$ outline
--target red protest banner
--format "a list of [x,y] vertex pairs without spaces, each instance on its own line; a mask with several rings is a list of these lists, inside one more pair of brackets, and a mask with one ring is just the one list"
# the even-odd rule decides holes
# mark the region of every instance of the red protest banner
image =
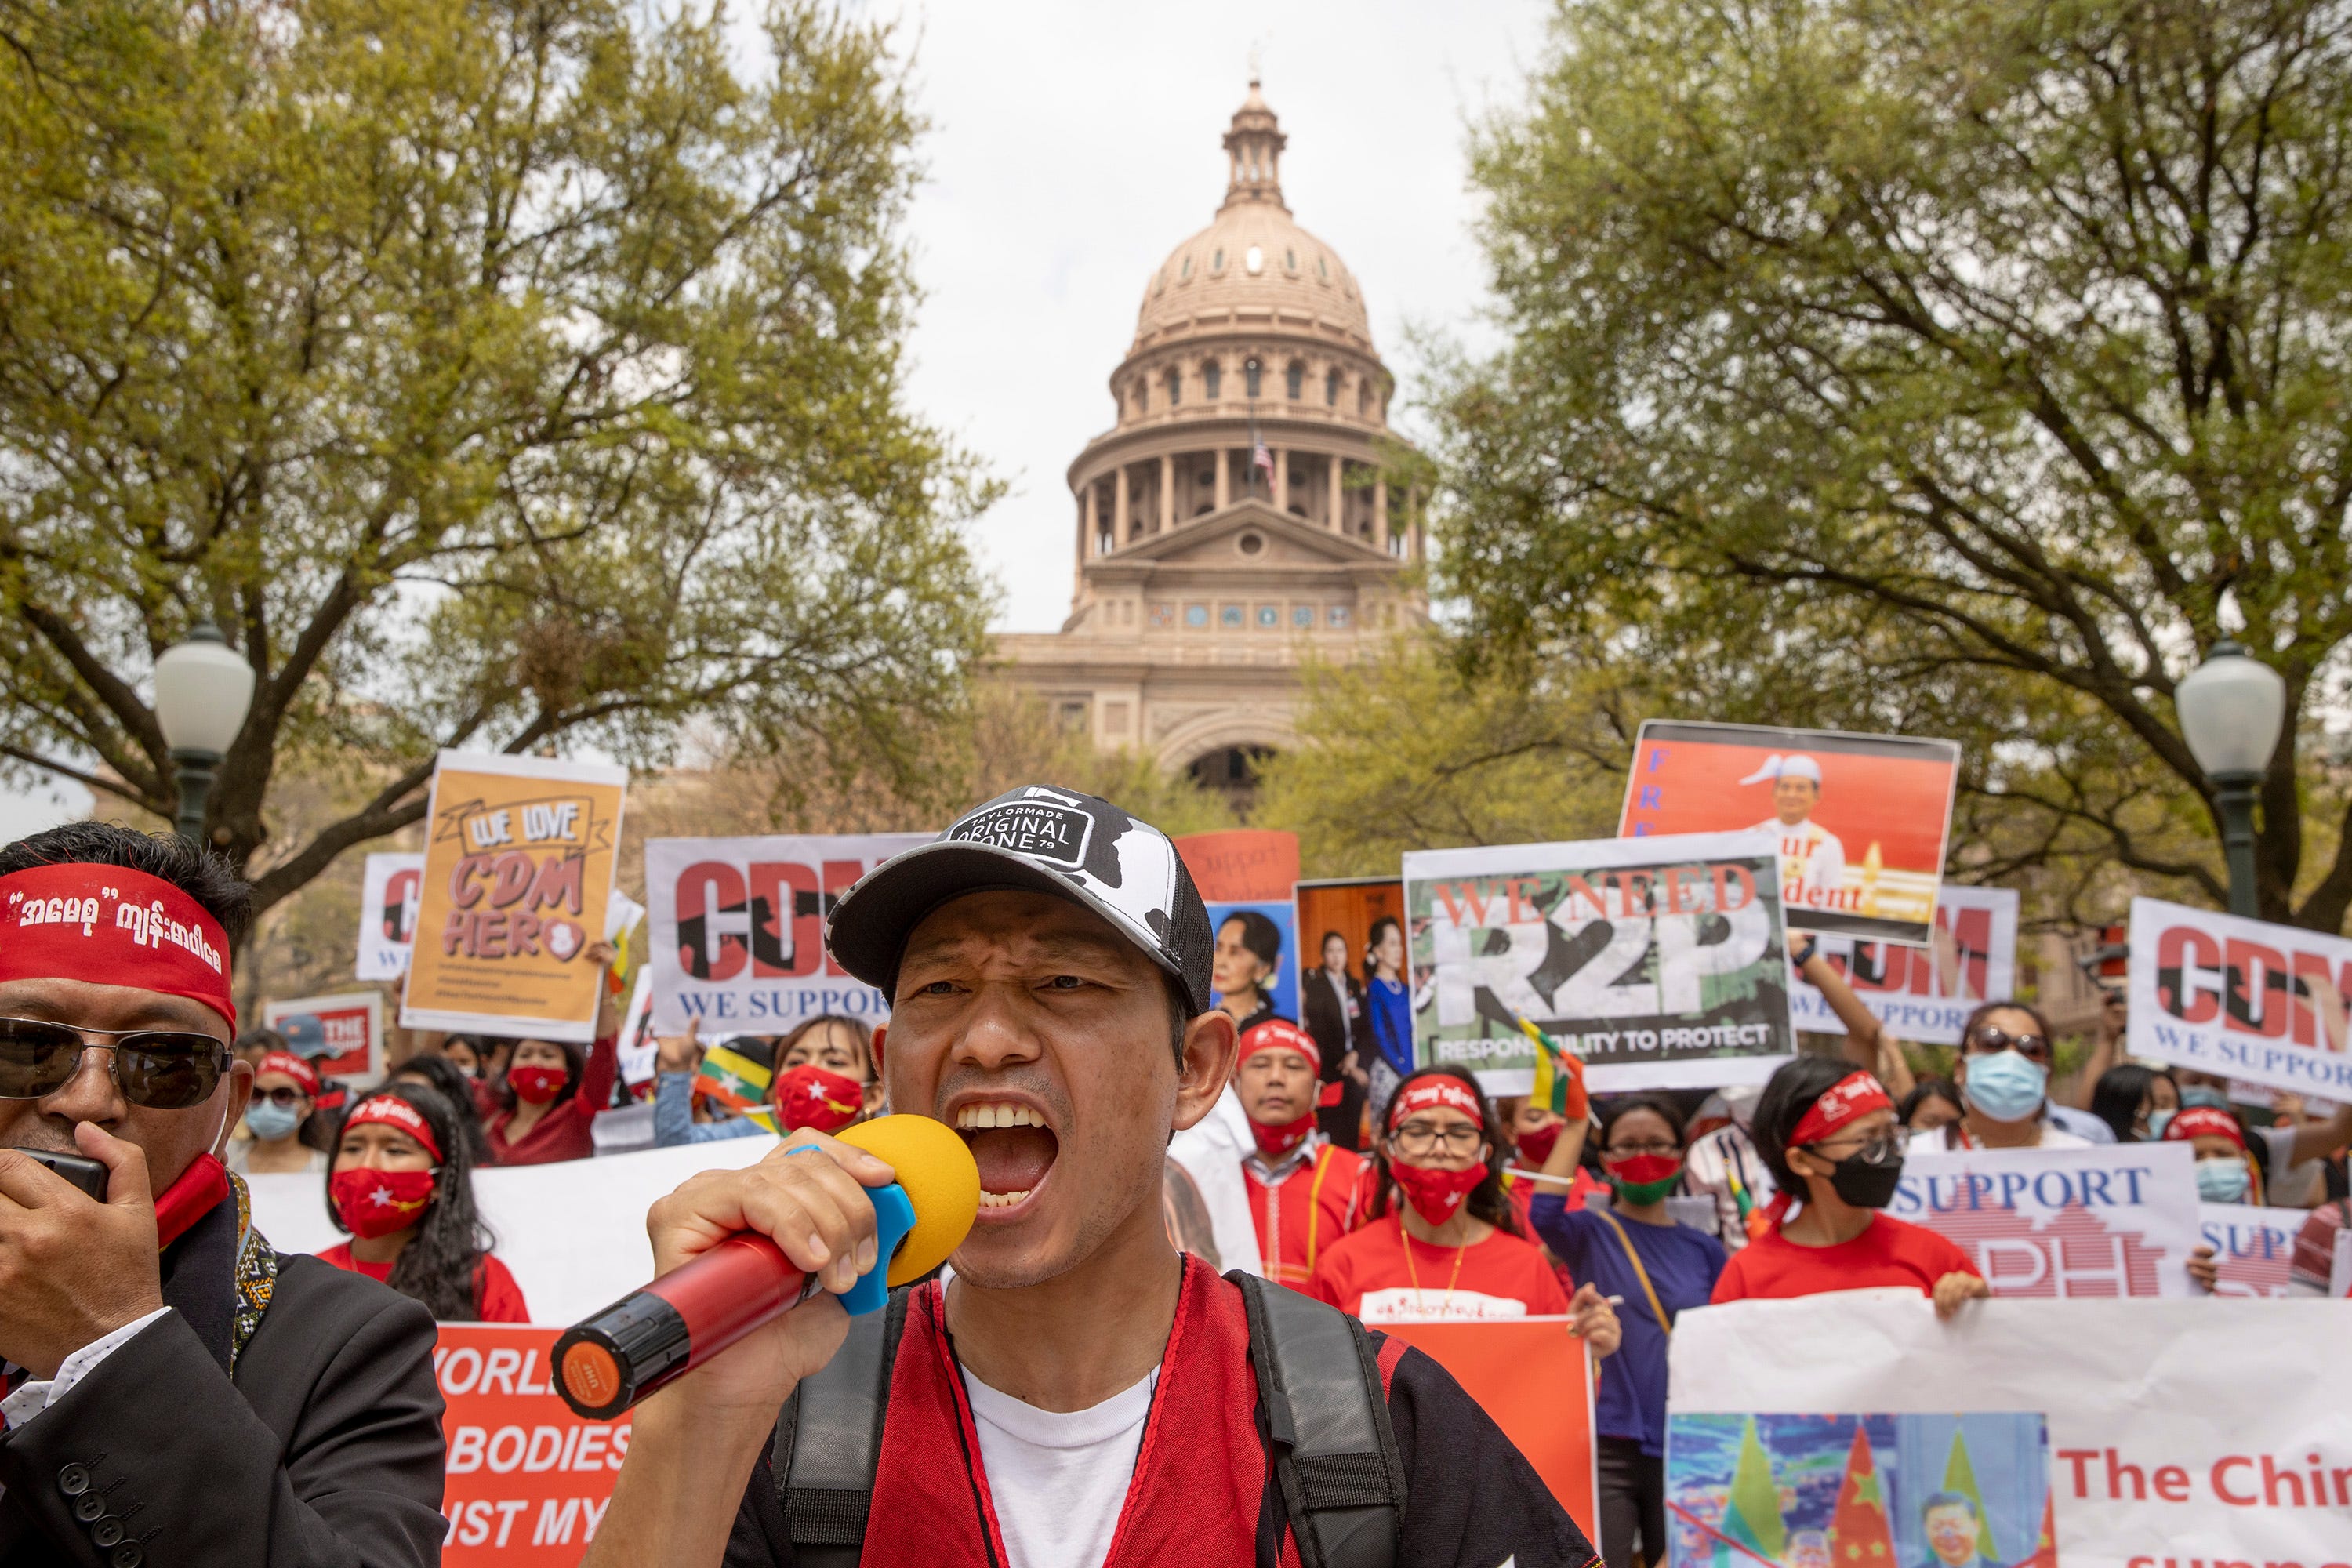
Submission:
[[1298,879],[1300,858],[1297,835],[1287,831],[1240,829],[1182,836],[1172,840],[1203,900],[1212,902],[1288,900]]
[[1380,1331],[1427,1353],[1447,1370],[1522,1452],[1588,1538],[1598,1541],[1597,1476],[1591,1364],[1584,1342],[1568,1332],[1564,1317],[1476,1321],[1382,1323]]
[[631,1418],[595,1422],[576,1416],[547,1384],[551,1350],[562,1329],[521,1325],[443,1324],[435,1355],[436,1374],[446,1406],[447,1469],[443,1510],[450,1524],[441,1561],[451,1568],[571,1568],[579,1562],[602,1519],[628,1445]]

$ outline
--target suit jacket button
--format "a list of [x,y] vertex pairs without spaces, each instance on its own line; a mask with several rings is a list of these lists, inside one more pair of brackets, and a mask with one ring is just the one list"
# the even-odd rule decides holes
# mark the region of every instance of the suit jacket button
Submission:
[[58,1486],[62,1494],[69,1498],[80,1496],[88,1490],[90,1484],[90,1474],[86,1466],[77,1463],[68,1465],[61,1469],[58,1476]]
[[110,1568],[140,1568],[143,1559],[142,1549],[136,1542],[126,1542],[116,1547],[110,1559]]
[[121,1521],[118,1516],[109,1515],[98,1521],[91,1528],[91,1538],[94,1544],[102,1550],[113,1548],[122,1541],[123,1532]]
[[102,1495],[95,1492],[87,1492],[77,1499],[73,1506],[73,1512],[78,1521],[88,1524],[100,1519],[105,1512],[105,1500]]

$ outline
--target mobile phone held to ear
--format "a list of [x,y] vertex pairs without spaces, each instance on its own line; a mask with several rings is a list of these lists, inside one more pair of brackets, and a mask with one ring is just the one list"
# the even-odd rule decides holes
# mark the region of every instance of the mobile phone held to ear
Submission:
[[107,1201],[109,1176],[108,1169],[98,1161],[80,1155],[23,1148],[17,1152],[43,1164],[78,1187],[92,1199],[101,1203]]

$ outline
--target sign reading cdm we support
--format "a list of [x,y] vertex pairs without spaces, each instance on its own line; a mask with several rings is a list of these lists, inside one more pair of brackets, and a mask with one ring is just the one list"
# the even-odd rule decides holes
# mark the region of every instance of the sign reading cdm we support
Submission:
[[2134,1055],[2334,1100],[2352,1099],[2352,1055],[2347,1055],[2346,997],[2352,993],[2352,940],[2140,898],[2131,905],[2128,1049]]

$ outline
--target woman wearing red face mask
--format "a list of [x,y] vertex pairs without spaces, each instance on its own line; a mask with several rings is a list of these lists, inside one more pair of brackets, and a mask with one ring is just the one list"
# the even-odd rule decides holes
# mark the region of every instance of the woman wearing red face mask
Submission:
[[[618,1009],[615,997],[600,974],[595,1042],[584,1054],[576,1044],[526,1037],[516,1042],[496,1092],[496,1109],[484,1119],[483,1130],[490,1163],[506,1166],[589,1158],[594,1152],[591,1129],[595,1114],[608,1106],[618,1072]],[[584,950],[583,958],[600,967],[609,963],[616,950],[601,942]]]
[[460,1123],[451,1107],[430,1088],[401,1084],[376,1090],[354,1107],[344,1121],[327,1185],[330,1213],[337,1226],[353,1238],[320,1255],[333,1266],[367,1275],[423,1302],[440,1321],[529,1321],[528,1310],[511,1274],[490,1252],[491,1237],[477,1215],[471,1186],[471,1163]]
[[[883,1090],[874,1061],[871,1033],[866,1025],[843,1016],[821,1015],[803,1023],[775,1043],[770,1100],[778,1132],[807,1128],[828,1134],[837,1131],[879,1112]],[[767,1134],[768,1129],[747,1115],[721,1114],[704,1123],[693,1121],[694,1072],[699,1050],[691,1026],[688,1034],[659,1042],[655,1117],[656,1145],[666,1146]]]
[[1475,1081],[1457,1068],[1432,1067],[1402,1079],[1381,1119],[1385,1132],[1376,1144],[1374,1191],[1363,1226],[1332,1247],[1317,1264],[1309,1291],[1370,1324],[1432,1320],[1509,1318],[1570,1314],[1597,1355],[1615,1350],[1620,1328],[1609,1304],[1588,1285],[1570,1301],[1539,1248],[1525,1237],[1502,1186],[1500,1130]]

